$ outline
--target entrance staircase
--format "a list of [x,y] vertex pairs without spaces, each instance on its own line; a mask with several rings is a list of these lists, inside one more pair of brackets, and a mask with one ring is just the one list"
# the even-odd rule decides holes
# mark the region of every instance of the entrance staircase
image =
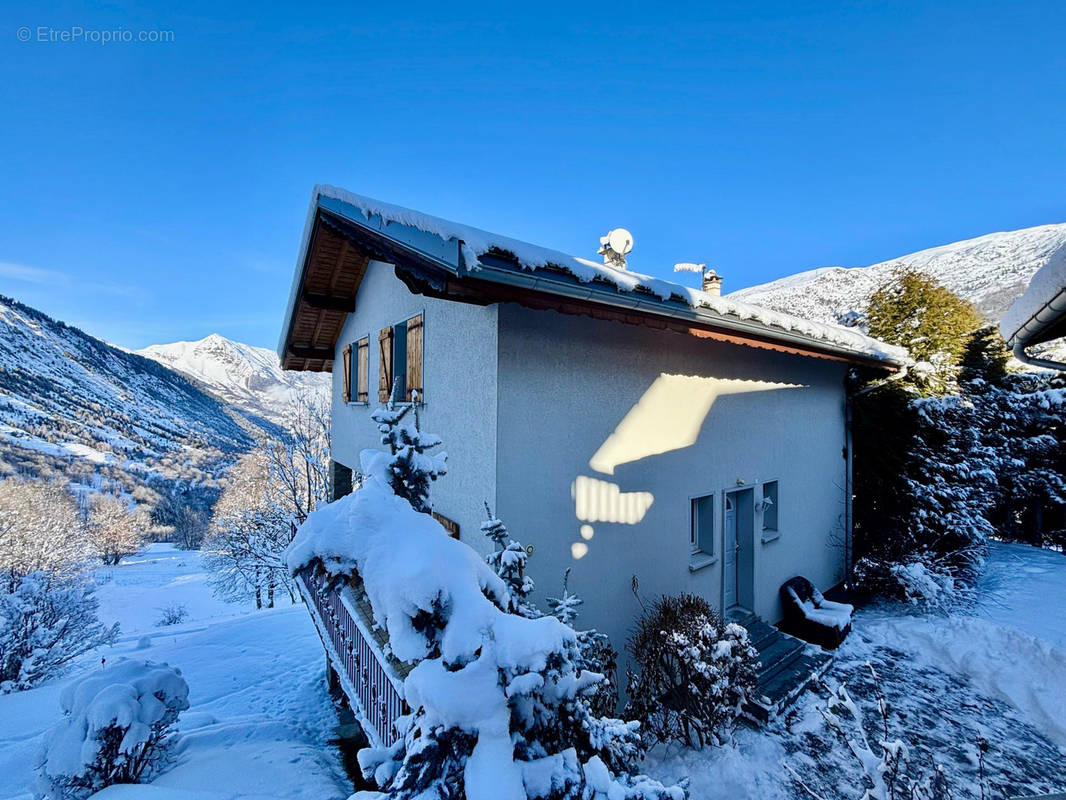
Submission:
[[758,723],[765,723],[777,716],[805,691],[811,683],[821,677],[828,669],[832,661],[832,656],[824,650],[780,631],[753,614],[736,621],[747,629],[752,643],[759,655],[760,665],[758,671],[755,697],[744,709],[746,715]]

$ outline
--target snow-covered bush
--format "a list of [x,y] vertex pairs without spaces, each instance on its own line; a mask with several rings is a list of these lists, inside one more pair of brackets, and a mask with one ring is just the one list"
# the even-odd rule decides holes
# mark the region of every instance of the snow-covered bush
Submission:
[[37,572],[0,582],[0,693],[28,689],[61,673],[72,660],[100,645],[113,643],[118,634],[118,623],[109,628],[100,624],[96,615],[98,604],[90,584],[79,578],[58,578],[43,572]]
[[188,686],[179,669],[146,661],[127,660],[91,673],[67,686],[59,697],[64,716],[46,736],[38,769],[38,794],[49,800],[79,800],[113,784],[139,783],[158,772],[166,761],[168,747],[173,741],[171,730],[181,711],[188,708]]
[[560,598],[547,598],[553,616],[569,627],[575,628],[580,657],[579,668],[604,676],[593,693],[586,695],[591,709],[598,716],[613,716],[616,712],[619,699],[617,681],[617,652],[612,645],[608,636],[594,629],[577,631],[575,624],[578,614],[578,608],[584,600],[569,591],[568,583],[570,574],[569,567],[564,574],[563,589]]
[[1006,375],[995,384],[983,377],[999,374],[994,364],[983,369],[976,362],[958,394],[920,399],[898,387],[884,387],[855,399],[855,460],[854,549],[856,582],[874,592],[902,599],[930,600],[942,606],[971,581],[989,538],[1018,539],[1036,544],[1055,544],[1057,531],[1066,526],[1066,453],[1060,444],[1066,437],[1066,381],[1054,375]]
[[[595,717],[586,698],[602,679],[600,675],[581,670],[576,633],[550,615],[532,619],[513,612],[514,602],[509,587],[470,546],[451,538],[426,510],[428,481],[443,468],[443,460],[432,459],[410,441],[437,443],[416,430],[390,437],[390,454],[365,450],[361,455],[363,482],[353,493],[313,512],[301,527],[288,552],[288,564],[294,572],[312,563],[340,581],[359,576],[376,622],[387,632],[392,655],[413,665],[402,687],[411,712],[397,723],[400,739],[390,748],[366,748],[358,754],[363,772],[390,798],[465,798],[469,800],[591,800],[594,796],[622,800],[681,800],[685,790],[632,774],[642,752],[637,723]],[[386,435],[398,431],[397,411],[377,415]]]
[[118,497],[100,494],[92,497],[88,518],[88,530],[94,551],[102,560],[104,564],[117,565],[123,556],[135,554],[143,544],[143,537],[141,528],[142,520]]
[[65,485],[57,482],[34,481],[17,478],[0,479],[0,572],[14,578],[36,572],[43,572],[53,575],[74,573],[82,569],[91,554],[91,548],[86,530],[80,519],[74,498]]
[[746,629],[734,623],[724,624],[719,616],[701,596],[688,594],[661,597],[640,618],[627,646],[637,671],[628,670],[628,691],[630,698],[625,713],[641,721],[646,737],[659,741],[676,741],[688,746],[703,747],[706,743],[719,744],[724,731],[739,717],[755,686],[757,653],[749,641]]
[[162,608],[160,618],[155,622],[156,627],[166,627],[180,624],[186,620],[188,616],[188,610],[183,604],[172,604]]

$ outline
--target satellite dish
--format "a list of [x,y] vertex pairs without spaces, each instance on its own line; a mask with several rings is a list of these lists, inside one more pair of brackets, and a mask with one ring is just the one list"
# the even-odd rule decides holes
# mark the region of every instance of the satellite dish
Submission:
[[610,248],[617,253],[624,255],[629,253],[633,248],[634,239],[631,233],[628,230],[621,228],[610,231],[607,237],[607,243]]

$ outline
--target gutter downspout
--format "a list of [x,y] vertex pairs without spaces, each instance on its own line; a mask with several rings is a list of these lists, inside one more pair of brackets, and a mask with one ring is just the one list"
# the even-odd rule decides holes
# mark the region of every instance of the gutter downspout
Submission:
[[1025,350],[1025,345],[1023,342],[1019,341],[1014,344],[1012,352],[1015,357],[1023,363],[1033,366],[1060,371],[1066,371],[1066,362],[1063,362],[1040,358],[1028,355]]

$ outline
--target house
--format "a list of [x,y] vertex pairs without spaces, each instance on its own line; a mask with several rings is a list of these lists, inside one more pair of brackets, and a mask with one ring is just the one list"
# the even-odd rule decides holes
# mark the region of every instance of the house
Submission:
[[717,275],[705,275],[705,291],[631,272],[610,241],[602,249],[613,266],[582,259],[320,185],[311,201],[279,348],[284,368],[333,372],[333,470],[336,495],[347,492],[362,449],[382,446],[371,412],[397,389],[404,402],[418,402],[422,427],[443,437],[450,470],[431,490],[435,512],[453,534],[483,552],[490,545],[479,530],[488,504],[532,554],[528,565],[540,598],[559,594],[565,570],[571,568],[570,588],[584,597],[581,625],[602,629],[621,650],[643,599],[680,591],[701,594],[728,617],[781,619],[779,587],[800,574],[824,591],[845,578],[850,538],[850,472],[845,377],[854,366],[888,373],[901,367],[906,353],[847,328],[817,324],[721,297]]

